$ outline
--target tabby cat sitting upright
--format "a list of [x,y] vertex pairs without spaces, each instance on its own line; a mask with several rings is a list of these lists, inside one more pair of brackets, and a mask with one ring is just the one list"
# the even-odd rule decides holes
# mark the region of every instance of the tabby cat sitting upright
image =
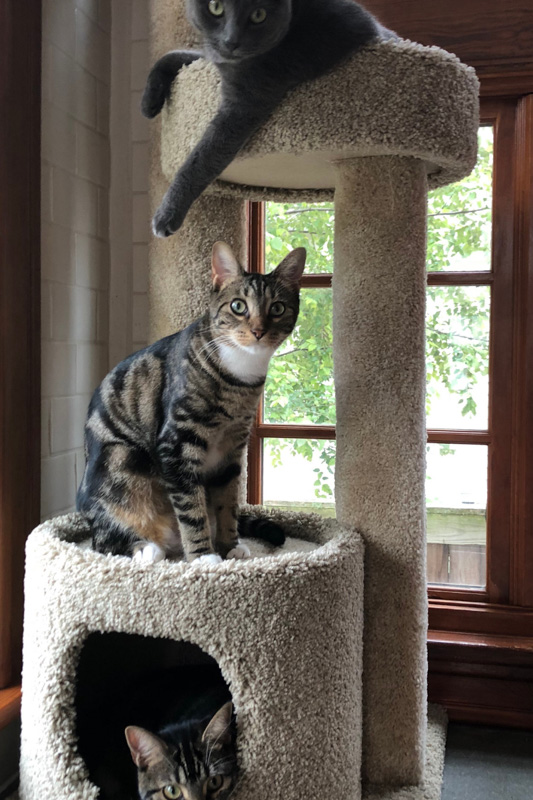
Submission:
[[142,102],[142,112],[149,118],[157,116],[170,94],[171,86],[180,68],[203,56],[215,64],[221,75],[221,103],[203,136],[179,170],[154,217],[153,230],[156,235],[166,238],[180,228],[191,205],[232,161],[253,133],[263,125],[288,92],[301,84],[325,74],[375,38],[395,38],[396,34],[380,25],[372,15],[352,0],[187,0],[187,17],[203,37],[203,52],[178,50],[169,52],[156,62],[149,75]]
[[[159,341],[125,359],[108,374],[91,398],[85,430],[86,467],[77,497],[77,509],[85,514],[91,526],[94,550],[106,553],[129,555],[143,561],[156,561],[166,557],[202,558],[215,563],[223,558],[243,558],[250,553],[238,540],[238,525],[247,521],[238,516],[237,499],[241,462],[272,354],[294,329],[299,309],[299,281],[305,266],[305,248],[295,249],[268,275],[245,273],[228,246],[220,241],[213,246],[212,261],[213,288],[207,313],[183,330]],[[254,535],[267,539],[269,531],[259,528]]]

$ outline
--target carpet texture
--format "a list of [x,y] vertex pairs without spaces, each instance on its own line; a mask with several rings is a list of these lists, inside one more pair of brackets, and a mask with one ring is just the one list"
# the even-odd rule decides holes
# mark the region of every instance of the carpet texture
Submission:
[[104,556],[76,545],[89,533],[86,523],[76,513],[44,524],[31,534],[27,543],[20,783],[20,800],[88,800],[97,797],[97,788],[88,781],[85,765],[77,753],[75,733],[75,694],[77,662],[84,643],[91,632],[119,632],[193,643],[216,660],[232,693],[237,714],[240,762],[244,772],[234,800],[291,800],[332,798],[360,799],[363,567],[363,543],[357,533],[316,515],[272,514],[290,534],[293,550],[242,561],[229,560],[212,567],[165,561],[145,568],[124,557]]
[[364,732],[364,777],[368,782],[384,784],[416,784],[422,777],[425,743],[427,598],[425,580],[425,511],[424,490],[425,468],[425,236],[427,181],[421,160],[388,156],[351,160],[340,165],[335,203],[335,260],[333,278],[333,346],[337,415],[336,485],[335,495],[337,519],[344,525],[355,525],[365,537]]
[[[388,40],[365,48],[332,73],[297,88],[280,105],[267,124],[254,135],[211,190],[258,199],[310,199],[314,187],[322,191],[316,196],[323,199],[324,191],[335,187],[335,162],[350,158],[383,155],[415,156],[427,163],[429,187],[433,188],[459,179],[470,173],[477,159],[478,81],[473,69],[462,64],[455,56],[435,47],[425,47],[411,42]],[[162,113],[162,166],[169,181],[200,138],[219,103],[220,77],[215,67],[201,60],[180,71],[174,86],[172,100]]]

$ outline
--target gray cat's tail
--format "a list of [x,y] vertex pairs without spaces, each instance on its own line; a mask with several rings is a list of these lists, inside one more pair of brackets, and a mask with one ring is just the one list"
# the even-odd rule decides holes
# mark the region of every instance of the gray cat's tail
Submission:
[[286,538],[285,533],[280,525],[268,518],[259,518],[244,514],[240,514],[238,522],[238,531],[240,537],[258,539],[276,547],[281,547],[285,542]]

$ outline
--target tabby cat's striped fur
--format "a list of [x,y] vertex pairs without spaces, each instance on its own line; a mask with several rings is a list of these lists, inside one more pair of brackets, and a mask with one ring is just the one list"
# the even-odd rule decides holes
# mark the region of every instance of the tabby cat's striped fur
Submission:
[[90,520],[94,548],[100,552],[130,555],[149,561],[158,560],[166,555],[215,561],[223,557],[245,557],[248,549],[238,541],[237,491],[242,459],[271,356],[294,328],[299,310],[299,281],[305,265],[305,249],[295,249],[268,276],[244,272],[229,247],[220,241],[213,248],[212,264],[213,288],[207,313],[184,330],[163,339],[124,360],[108,374],[91,399],[85,431],[86,468],[77,498],[77,506]]
[[232,703],[228,702],[210,719],[169,725],[156,735],[142,728],[128,726],[125,733],[132,757],[138,769],[138,787],[140,800],[213,800],[226,800],[231,794],[237,780],[237,764],[235,726],[232,717]]

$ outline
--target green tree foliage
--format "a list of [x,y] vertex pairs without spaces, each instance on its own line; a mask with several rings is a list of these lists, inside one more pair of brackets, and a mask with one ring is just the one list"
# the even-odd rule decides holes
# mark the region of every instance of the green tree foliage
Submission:
[[[488,374],[488,339],[490,312],[490,291],[485,287],[432,287],[428,291],[426,364],[428,381],[427,408],[428,414],[435,399],[444,397],[459,405],[462,415],[475,427],[477,405],[475,390],[481,378]],[[335,425],[335,408],[332,349],[332,298],[330,289],[305,289],[302,293],[300,318],[292,337],[272,360],[265,389],[264,419],[267,423]],[[476,271],[490,269],[492,147],[492,129],[483,127],[480,131],[478,164],[472,175],[459,183],[430,192],[428,208],[428,237],[427,260],[429,271]],[[268,203],[265,246],[267,263],[271,269],[294,247],[305,246],[308,252],[306,273],[331,273],[333,269],[334,225],[334,203]],[[319,499],[331,499],[336,443],[323,440],[270,440],[270,452],[273,466],[280,466],[285,447],[316,465],[315,495]]]

